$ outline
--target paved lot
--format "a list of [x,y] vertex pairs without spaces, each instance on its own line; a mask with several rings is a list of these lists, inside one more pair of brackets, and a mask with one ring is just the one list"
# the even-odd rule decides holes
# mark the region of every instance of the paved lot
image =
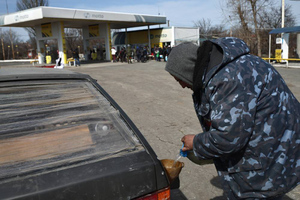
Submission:
[[[122,64],[124,63],[106,63],[89,65],[78,67],[68,67],[69,70],[90,74],[93,78],[97,79],[99,84],[109,93],[124,110],[144,135],[157,154],[160,159],[168,158],[175,159],[181,146],[180,138],[185,134],[196,134],[202,131],[194,111],[191,95],[192,91],[188,89],[183,89],[164,69],[166,63],[151,61],[147,63]],[[199,166],[192,163],[185,158],[181,158],[185,165],[180,175],[181,185],[180,189],[188,199],[204,200],[208,199],[219,200],[224,199],[215,168],[213,164]],[[277,68],[284,78],[291,89],[300,101],[300,69],[284,68]],[[285,196],[285,200],[295,199],[300,199],[300,186]]]
[[[181,146],[180,138],[185,134],[196,134],[202,131],[195,113],[191,96],[192,91],[188,89],[182,89],[178,83],[164,70],[165,62],[159,62],[151,61],[147,63],[136,63],[132,64],[122,63],[114,63],[84,64],[79,67],[65,67],[69,70],[90,74],[113,98],[122,108],[144,135],[157,154],[160,159],[168,158],[175,159]],[[180,189],[188,200],[206,200],[210,199],[215,200],[219,200],[224,199],[215,168],[213,164],[199,166],[192,163],[185,158],[181,158],[185,165],[180,175],[181,185]],[[300,69],[284,68],[276,68],[282,75],[290,88],[300,101]],[[284,200],[292,200],[300,199],[300,187],[298,187],[284,197]]]

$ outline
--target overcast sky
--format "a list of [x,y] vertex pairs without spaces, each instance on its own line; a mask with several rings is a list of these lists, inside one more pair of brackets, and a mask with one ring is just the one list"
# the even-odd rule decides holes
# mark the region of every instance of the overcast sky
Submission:
[[[170,20],[170,26],[185,27],[192,27],[195,21],[202,19],[211,19],[212,25],[225,24],[220,3],[225,2],[221,0],[164,0],[166,1],[158,0],[88,0],[49,0],[49,7],[57,7],[81,9],[92,10],[131,13],[157,15],[162,15],[167,17],[167,20]],[[6,4],[7,3],[9,13],[16,12],[16,0],[0,0],[0,15],[4,15],[7,13]],[[286,4],[292,5],[293,12],[297,19],[295,24],[300,27],[300,1],[285,0]],[[27,35],[27,33],[22,27],[14,30],[24,39]],[[281,5],[281,0],[271,0],[280,5]]]

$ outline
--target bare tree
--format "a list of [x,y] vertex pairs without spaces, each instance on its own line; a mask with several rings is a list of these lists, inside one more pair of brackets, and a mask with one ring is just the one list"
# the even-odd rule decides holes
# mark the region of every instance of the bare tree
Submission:
[[[1,41],[0,56],[3,60],[8,59],[12,59],[13,57],[13,47],[15,47],[16,48],[20,42],[20,39],[16,32],[12,30],[8,30],[4,31],[1,31],[0,34]],[[15,46],[12,46],[13,45]]]
[[206,19],[202,18],[204,19],[199,20],[195,22],[194,21],[194,26],[196,27],[200,27],[199,28],[201,35],[207,35],[211,34],[211,21],[210,19]]
[[[43,6],[48,6],[49,4],[48,0],[17,0],[16,4],[17,10],[18,11],[20,11],[36,7]],[[35,29],[32,27],[27,27],[29,28],[24,28],[26,29],[28,33],[30,38],[34,38],[36,35]]]
[[[226,0],[226,6],[227,10],[223,8],[223,14],[227,17],[229,14],[230,18],[229,20],[234,20],[235,22],[236,23],[240,23],[241,26],[244,34],[243,39],[251,46],[256,46],[257,50],[257,55],[261,57],[261,41],[260,30],[261,28],[258,20],[260,15],[268,6],[271,2],[270,0]],[[253,32],[255,35],[255,40],[252,40],[253,36],[252,38]]]
[[194,23],[194,27],[199,27],[200,31],[200,36],[205,38],[205,39],[217,37],[221,37],[227,35],[227,30],[225,30],[224,25],[212,25],[211,20],[209,19],[205,19],[203,18],[195,22]]
[[241,24],[243,29],[245,30],[246,34],[250,33],[251,32],[249,28],[249,18],[247,14],[249,13],[249,9],[245,1],[237,0],[239,1],[233,1],[236,10],[232,12],[234,13],[236,12],[237,17],[238,15],[238,20],[239,20]]
[[[271,4],[270,9],[266,10],[266,9],[261,12],[258,20],[260,27],[264,27],[273,29],[276,28],[281,28],[282,18],[282,14],[281,16],[282,11],[282,7],[280,6],[272,5]],[[286,27],[290,27],[295,26],[295,19],[296,19],[293,13],[292,12],[291,5],[285,5],[285,18],[284,16],[285,21],[285,25]]]
[[[48,0],[17,0],[16,5],[16,10],[19,11],[20,11],[36,7],[43,6],[48,6],[49,4]],[[34,27],[29,27],[25,28],[28,33],[29,38],[28,42],[30,42],[32,48],[35,49],[37,48],[36,39],[36,32]]]
[[[259,29],[258,25],[257,16],[260,8],[262,8],[262,7],[258,5],[259,0],[246,0],[250,3],[252,12],[254,27],[255,33],[257,40],[257,48],[258,56],[259,56],[263,55],[261,53],[261,37],[259,33]],[[268,0],[264,1],[267,2],[267,1]],[[263,4],[265,3],[263,2],[262,2]]]
[[[268,46],[269,38],[268,40],[270,30],[277,28],[281,28],[282,18],[282,9],[281,5],[273,5],[271,6],[265,10],[261,13],[260,14],[258,20],[260,28],[261,26],[262,47],[262,52],[266,52],[264,53],[267,54],[269,45]],[[286,4],[285,9],[285,18],[284,16],[285,21],[285,25],[286,27],[290,27],[295,26],[295,19],[296,19],[293,13],[292,14],[291,6]],[[291,53],[296,47],[296,43],[291,42],[289,46]],[[271,52],[275,52],[275,48],[281,48],[275,45],[272,45],[271,48]],[[291,34],[291,41],[295,41],[296,39],[294,35],[296,34]],[[277,35],[271,35],[272,39],[272,41],[275,41],[275,38],[279,36]]]
[[[68,28],[66,29],[65,30],[65,37],[67,48],[71,50],[72,51],[79,47],[83,47],[83,42],[82,29]],[[71,54],[67,56],[73,56]]]
[[251,35],[252,34],[251,25],[249,25],[249,17],[248,13],[250,12],[250,9],[246,1],[247,0],[226,0],[228,1],[223,1],[221,2],[225,5],[221,5],[225,21],[230,23],[232,29],[234,28],[235,32],[234,36],[235,35],[246,41],[247,44],[249,44]]
[[47,6],[49,5],[48,0],[17,0],[17,5],[16,3],[17,9],[17,11],[25,10],[28,9],[41,6]]

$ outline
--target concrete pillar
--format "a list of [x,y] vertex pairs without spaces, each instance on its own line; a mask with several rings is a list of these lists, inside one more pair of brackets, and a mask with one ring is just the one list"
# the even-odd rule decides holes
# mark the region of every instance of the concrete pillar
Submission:
[[299,59],[300,57],[300,33],[298,33],[297,36],[297,53]]
[[[281,47],[282,53],[282,58],[287,59],[288,59],[289,53],[289,33],[283,33],[282,36],[282,43]],[[289,62],[286,60],[282,60],[282,62]]]
[[128,37],[127,28],[125,28],[125,45],[127,49],[128,43]]
[[172,34],[171,47],[174,47],[175,45],[175,28],[176,27],[172,26]]
[[38,54],[38,58],[39,64],[44,64],[45,62],[44,63],[45,55],[45,49],[44,40],[40,40],[37,42]]
[[109,49],[108,48],[109,52],[109,60],[113,61],[111,60],[113,60],[111,52],[112,46],[111,32],[110,23],[106,24],[108,25],[108,35]]
[[64,27],[64,23],[62,22],[57,22],[53,23],[53,29],[57,34],[56,36],[58,44],[59,56],[62,59],[61,62],[66,65],[67,63],[67,51],[65,38]]
[[[107,23],[103,26],[104,25],[99,25],[100,32],[100,37],[103,38],[104,38],[105,46],[105,50],[106,54],[105,56],[105,60],[111,60],[111,40],[110,25],[111,24]],[[104,34],[101,35],[101,33],[102,33]]]
[[90,49],[89,46],[89,39],[85,39],[83,40],[84,50],[84,54],[85,60],[89,60]]
[[200,45],[200,28],[197,29],[198,40],[197,43],[199,47]]
[[151,39],[150,35],[151,35],[150,31],[150,27],[148,24],[148,43],[149,49],[148,50],[149,52],[147,53],[151,54]]
[[85,60],[89,60],[88,56],[90,51],[89,46],[89,31],[88,26],[84,26],[86,27],[83,27],[82,32],[83,30],[83,38],[84,54]]
[[37,25],[39,26],[35,26],[36,35],[37,51],[38,58],[39,64],[44,64],[45,51],[44,46],[44,42],[42,36],[42,34],[41,25]]
[[270,33],[269,35],[269,54],[268,52],[269,58],[268,56],[269,60],[269,64],[270,63],[271,53],[271,40],[272,38]]

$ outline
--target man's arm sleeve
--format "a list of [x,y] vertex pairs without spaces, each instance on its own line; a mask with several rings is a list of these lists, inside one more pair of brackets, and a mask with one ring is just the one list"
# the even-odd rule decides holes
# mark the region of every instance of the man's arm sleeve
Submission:
[[208,159],[217,158],[222,156],[226,156],[239,151],[244,148],[252,134],[254,123],[257,100],[256,96],[248,87],[243,85],[237,80],[231,80],[227,82],[220,82],[215,85],[213,92],[209,95],[211,111],[210,113],[211,127],[209,131],[201,133],[195,136],[193,143],[194,151],[195,155],[202,159]]

